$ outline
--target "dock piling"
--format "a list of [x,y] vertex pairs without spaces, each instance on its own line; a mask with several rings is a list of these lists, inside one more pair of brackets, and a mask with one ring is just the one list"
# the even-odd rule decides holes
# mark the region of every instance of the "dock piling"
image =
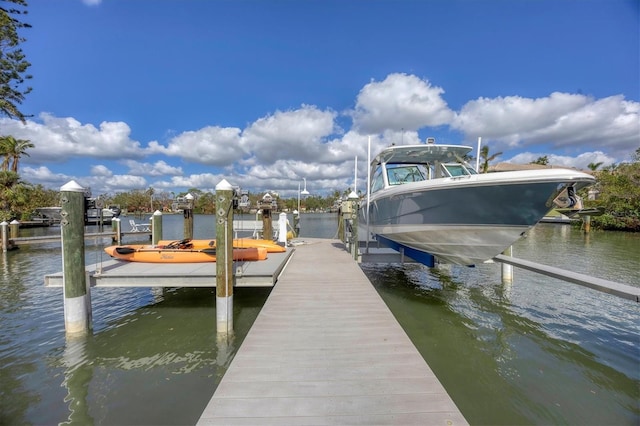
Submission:
[[4,221],[0,223],[0,229],[2,241],[2,251],[7,253],[8,249],[8,226],[9,226],[8,222]]
[[64,302],[65,329],[68,336],[79,336],[87,334],[92,327],[91,320],[91,305],[90,291],[88,291],[87,280],[85,269],[84,222],[84,195],[85,189],[73,180],[61,187],[61,230],[63,273]]
[[[504,284],[511,284],[513,281],[513,265],[508,264],[503,262],[501,266],[502,282]],[[512,258],[513,250],[512,245],[510,246],[501,253],[504,255]]]
[[189,193],[185,196],[186,204],[183,210],[184,223],[183,232],[183,239],[193,239],[193,229],[194,225],[193,208],[193,203],[194,197]]
[[350,236],[349,240],[350,252],[354,260],[358,260],[359,251],[358,232],[358,207],[359,197],[353,190],[348,197],[348,201],[350,205],[350,212],[349,221],[351,229]]
[[158,209],[153,213],[151,222],[152,234],[151,236],[152,240],[152,244],[156,245],[162,238],[163,231],[162,226],[162,214]]
[[278,226],[279,224],[278,235],[278,242],[286,247],[287,243],[287,214],[283,212],[279,214]]
[[19,236],[19,232],[20,222],[16,220],[14,220],[9,223],[10,239],[18,238]]
[[121,223],[121,219],[116,217],[116,218],[112,219],[112,230],[114,233],[114,235],[111,241],[117,245],[121,245],[122,243]]
[[233,272],[232,268],[233,254],[233,211],[232,207],[234,190],[232,186],[224,179],[216,186],[216,327],[218,335],[233,333]]

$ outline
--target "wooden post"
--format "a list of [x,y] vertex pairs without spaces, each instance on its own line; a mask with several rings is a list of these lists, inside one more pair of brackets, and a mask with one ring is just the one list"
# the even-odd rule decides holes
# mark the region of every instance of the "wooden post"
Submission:
[[216,326],[218,335],[233,333],[233,223],[233,210],[232,206],[233,198],[233,188],[224,178],[216,187]]
[[273,232],[271,212],[272,210],[272,203],[273,199],[269,193],[268,193],[263,196],[263,198],[258,202],[258,206],[262,212],[263,230],[263,239],[273,240]]
[[194,218],[193,217],[193,203],[194,197],[189,192],[185,197],[187,203],[183,211],[184,222],[183,229],[183,239],[193,239]]
[[84,188],[73,180],[61,187],[61,232],[63,271],[64,303],[65,328],[68,336],[78,336],[87,334],[92,327],[91,320],[91,303],[90,292],[87,287],[87,280],[85,268],[84,223]]
[[[503,262],[501,265],[502,279],[502,284],[511,284],[513,281],[513,266],[509,264]],[[510,246],[501,253],[506,256],[512,257],[512,246]]]
[[8,226],[9,226],[8,222],[4,221],[0,223],[0,228],[2,243],[2,251],[7,253],[8,249]]
[[296,238],[300,236],[300,213],[298,210],[294,210],[293,213],[293,221],[294,233],[295,233],[294,237],[296,237]]
[[9,223],[10,239],[17,238],[19,237],[19,228],[20,224],[18,220],[14,220]]
[[121,219],[116,217],[112,219],[112,231],[114,232],[114,236],[112,238],[112,242],[116,244],[117,245],[121,245],[122,243],[121,223]]
[[157,209],[153,214],[151,220],[152,240],[152,244],[156,245],[162,238],[163,231],[162,226],[162,213]]
[[349,220],[351,225],[350,244],[350,250],[354,260],[358,260],[359,251],[358,230],[358,208],[359,198],[357,194],[353,191],[348,195],[348,200],[350,204],[350,215]]

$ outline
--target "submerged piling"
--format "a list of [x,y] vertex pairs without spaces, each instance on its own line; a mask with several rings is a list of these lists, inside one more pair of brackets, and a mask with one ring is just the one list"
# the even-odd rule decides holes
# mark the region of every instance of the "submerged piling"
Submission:
[[[511,284],[513,281],[513,266],[506,263],[501,263],[502,283],[505,284]],[[510,246],[501,253],[504,255],[512,258],[513,250],[512,245]]]
[[91,320],[91,303],[90,292],[87,287],[85,267],[84,224],[84,193],[85,189],[73,180],[61,187],[61,232],[63,271],[64,304],[65,329],[68,336],[77,336],[87,334],[92,327]]
[[233,211],[232,207],[233,197],[233,188],[224,178],[216,187],[216,327],[218,335],[233,333],[233,272],[232,268],[233,256]]

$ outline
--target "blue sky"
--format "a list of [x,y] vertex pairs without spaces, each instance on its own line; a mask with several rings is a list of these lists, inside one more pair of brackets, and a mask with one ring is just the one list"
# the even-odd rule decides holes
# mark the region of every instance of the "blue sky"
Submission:
[[190,0],[30,0],[23,49],[31,63],[32,89],[21,109],[32,116],[26,124],[1,117],[0,132],[31,141],[36,145],[21,161],[20,171],[24,180],[57,189],[72,179],[92,189],[94,195],[149,188],[177,193],[193,187],[210,191],[223,179],[254,192],[278,191],[284,197],[297,195],[298,184],[305,177],[309,192],[320,195],[353,187],[355,157],[358,161],[359,190],[366,180],[367,140],[371,137],[373,153],[388,144],[419,143],[433,135],[439,143],[476,145],[479,136],[502,161],[526,163],[546,154],[553,164],[585,168],[590,162],[616,163],[627,161],[640,144],[640,0],[352,0],[205,1]]

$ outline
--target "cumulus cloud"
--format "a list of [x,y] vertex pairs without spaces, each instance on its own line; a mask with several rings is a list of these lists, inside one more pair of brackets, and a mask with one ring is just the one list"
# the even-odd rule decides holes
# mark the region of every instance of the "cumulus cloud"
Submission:
[[482,98],[468,102],[462,109],[453,122],[452,127],[465,133],[468,141],[482,135],[483,139],[497,141],[496,149],[532,147],[543,145],[551,149],[573,149],[576,153],[592,147],[607,147],[613,155],[620,157],[633,150],[640,144],[640,103],[625,100],[621,95],[596,100],[579,94],[553,93],[545,98],[532,99],[515,96],[489,99]]
[[442,97],[444,90],[439,87],[432,86],[428,80],[423,80],[413,75],[401,74],[390,74],[382,82],[372,82],[364,86],[357,97],[355,110],[350,113],[353,118],[354,127],[364,134],[380,133],[386,130],[417,130],[424,127],[449,124],[454,117],[454,112],[450,110]]
[[252,163],[272,163],[283,157],[295,160],[299,160],[313,162],[324,152],[323,139],[339,130],[335,125],[336,112],[330,111],[322,111],[315,107],[303,105],[300,109],[285,112],[277,111],[272,115],[258,119],[243,132],[242,139],[242,144],[252,156]]
[[[616,163],[615,158],[612,157],[600,151],[596,151],[594,152],[588,152],[580,154],[576,157],[554,154],[548,154],[547,156],[549,165],[577,168],[583,170],[587,170],[589,164],[594,163],[592,164],[602,163],[601,166],[606,166]],[[541,157],[540,153],[523,152],[507,160],[505,162],[520,164],[528,164],[536,160]]]
[[245,152],[240,143],[240,129],[236,128],[226,128],[215,126],[209,126],[196,131],[188,131],[180,134],[172,139],[166,147],[155,141],[150,142],[148,152],[154,154],[161,154],[173,157],[179,157],[185,160],[196,163],[223,167],[228,166],[242,159]]
[[113,176],[113,172],[107,167],[103,165],[96,165],[91,167],[91,175],[94,176],[109,177]]
[[47,113],[40,114],[41,123],[30,120],[24,125],[18,121],[6,118],[0,119],[0,124],[4,134],[10,134],[19,139],[28,139],[36,146],[29,151],[29,163],[34,164],[64,162],[71,158],[80,157],[85,157],[101,159],[118,159],[123,157],[134,158],[142,158],[145,153],[138,142],[129,138],[131,130],[127,124],[122,122],[102,122],[98,128],[91,124],[83,124],[71,117],[59,118]]
[[183,171],[181,167],[176,167],[171,165],[166,162],[161,160],[154,163],[139,162],[132,160],[126,160],[123,162],[129,169],[129,173],[133,175],[156,176],[176,176],[183,175]]

